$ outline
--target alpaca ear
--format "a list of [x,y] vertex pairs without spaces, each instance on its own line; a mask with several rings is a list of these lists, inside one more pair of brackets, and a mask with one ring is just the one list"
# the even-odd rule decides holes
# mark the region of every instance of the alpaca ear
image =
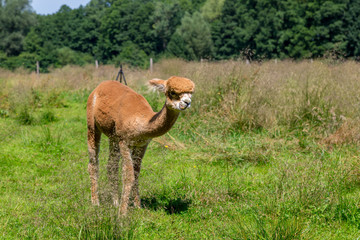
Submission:
[[166,80],[156,79],[151,79],[153,80],[149,80],[150,87],[157,91],[165,93],[166,89]]

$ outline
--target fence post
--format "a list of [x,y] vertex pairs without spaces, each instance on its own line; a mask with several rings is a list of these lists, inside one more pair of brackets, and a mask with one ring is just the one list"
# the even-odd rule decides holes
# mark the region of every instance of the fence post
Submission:
[[39,76],[40,70],[39,61],[36,61],[36,70],[37,76]]
[[153,70],[153,60],[154,59],[150,58],[150,71],[152,74]]
[[98,61],[99,60],[95,60],[95,65],[97,70],[99,66]]

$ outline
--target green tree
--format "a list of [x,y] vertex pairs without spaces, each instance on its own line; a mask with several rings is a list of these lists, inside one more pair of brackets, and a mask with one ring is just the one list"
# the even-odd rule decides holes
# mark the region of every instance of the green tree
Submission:
[[283,26],[280,43],[286,47],[281,51],[285,56],[297,58],[312,57],[321,57],[329,51],[344,52],[346,47],[346,36],[343,31],[344,27],[343,17],[346,10],[347,0],[341,1],[336,0],[330,1],[323,0],[319,1],[314,0],[312,1],[290,2],[287,9],[286,9],[284,21],[287,25]]
[[175,31],[177,26],[180,25],[182,16],[184,14],[179,4],[175,3],[169,3],[171,4],[160,2],[155,3],[155,10],[151,16],[151,20],[153,23],[152,27],[153,29],[153,33],[159,44],[158,44],[157,48],[157,52],[163,52],[166,48],[169,42],[171,37]]
[[258,0],[256,6],[255,5],[256,17],[258,25],[255,31],[255,35],[254,39],[255,43],[255,51],[256,57],[261,58],[274,58],[279,57],[281,51],[281,47],[278,43],[279,39],[279,33],[281,32],[283,25],[284,7],[284,1],[268,0]]
[[[107,2],[100,0],[92,0],[87,6],[78,8],[73,10],[64,4],[55,14],[43,16],[38,14],[38,24],[34,26],[24,40],[24,50],[37,55],[43,69],[51,65],[57,66],[61,66],[66,63],[73,64],[83,64],[89,61],[89,56],[98,56],[98,43],[100,36],[101,17],[104,15],[104,11],[107,6]],[[79,55],[79,58],[74,58],[74,54]],[[63,55],[70,54],[68,58]]]
[[89,55],[85,53],[79,52],[77,52],[68,47],[62,47],[64,48],[57,49],[57,63],[59,66],[72,65],[80,65],[80,66],[90,62],[92,59],[93,58]]
[[173,0],[169,0],[169,2],[175,2],[179,4],[181,8],[184,12],[194,13],[195,11],[199,11],[201,7],[202,7],[206,0]]
[[202,58],[208,58],[212,56],[212,51],[213,43],[211,37],[211,33],[209,24],[205,20],[199,12],[195,12],[192,16],[187,12],[181,21],[181,25],[177,29],[172,37],[167,50],[173,55],[178,57],[182,57],[188,60],[199,60]]
[[8,56],[12,56],[20,54],[23,49],[23,40],[26,35],[29,31],[31,27],[35,24],[35,15],[32,10],[30,4],[30,0],[2,0],[0,6],[0,50],[4,51]]
[[130,41],[126,41],[121,47],[121,51],[119,55],[115,56],[112,60],[112,62],[116,65],[123,64],[121,63],[129,64],[129,65],[143,68],[147,68],[149,64],[148,63],[149,58],[148,57],[145,52],[141,49],[135,44]]
[[76,49],[79,51],[84,51],[91,55],[95,56],[95,58],[100,60],[101,54],[98,50],[98,46],[101,36],[100,27],[101,29],[101,21],[105,14],[105,11],[109,6],[106,0],[91,0],[89,4],[84,8],[84,12],[83,14],[84,18],[80,26],[82,30],[80,35],[82,39],[80,44]]
[[343,33],[346,37],[346,52],[348,57],[356,57],[359,61],[360,53],[360,17],[359,19],[360,13],[360,1],[358,0],[350,0],[347,6],[346,10],[344,14],[344,24]]
[[101,20],[101,34],[98,46],[98,53],[100,53],[103,60],[109,60],[120,54],[123,43],[130,41],[136,45],[148,55],[150,55],[155,50],[156,42],[152,30],[152,24],[150,20],[150,17],[154,11],[154,5],[153,1],[147,0],[113,0],[109,2],[109,7],[105,10],[105,14]]
[[22,52],[20,55],[16,56],[11,56],[6,58],[5,63],[5,67],[9,69],[13,70],[17,68],[22,67],[28,69],[35,70],[36,68],[36,60],[37,56],[31,53],[26,52]]
[[284,58],[289,57],[293,58],[316,57],[322,57],[326,52],[333,51],[344,51],[346,44],[346,36],[343,32],[344,26],[343,16],[346,9],[347,1],[333,0],[310,0],[306,1],[290,0],[277,1],[275,0],[241,0],[237,1],[225,0],[222,12],[221,17],[212,24],[212,30],[216,52],[216,57],[221,58],[235,57],[245,52],[245,54],[251,52],[247,56],[251,55],[256,58],[275,58],[279,57]]
[[221,14],[222,8],[224,4],[225,0],[207,0],[201,9],[201,12],[204,18],[209,22],[211,22],[218,18]]
[[310,49],[314,43],[312,40],[314,35],[308,27],[306,20],[303,16],[306,14],[306,10],[305,6],[306,2],[288,1],[285,8],[283,18],[284,18],[283,23],[282,29],[279,34],[279,44],[281,47],[280,58],[286,58],[290,57],[292,58],[311,57],[312,54]]
[[213,39],[217,58],[227,58],[239,56],[245,49],[256,50],[255,38],[255,34],[259,27],[259,22],[257,19],[256,11],[254,1],[249,1],[248,5],[246,5],[245,1],[237,1],[225,0],[222,10],[221,17],[212,24]]
[[33,53],[38,55],[40,54],[43,43],[43,42],[40,36],[36,33],[35,28],[32,28],[29,33],[28,33],[24,39],[23,44],[24,42],[24,50],[27,52]]

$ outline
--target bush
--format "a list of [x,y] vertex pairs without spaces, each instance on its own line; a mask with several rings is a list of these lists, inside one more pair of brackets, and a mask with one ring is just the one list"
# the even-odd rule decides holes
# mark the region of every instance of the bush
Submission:
[[144,69],[149,67],[148,58],[147,54],[142,50],[135,44],[129,41],[122,45],[121,51],[119,55],[113,58],[112,62],[115,64],[123,63],[128,64],[132,66],[139,67]]
[[21,108],[19,114],[18,112],[17,120],[18,120],[20,124],[26,125],[30,125],[34,123],[35,121],[35,119],[33,113],[29,108],[28,106],[25,106]]
[[5,118],[9,117],[9,112],[7,110],[1,109],[0,110],[0,118]]
[[47,109],[43,112],[42,113],[40,117],[40,122],[43,124],[52,123],[50,122],[54,122],[58,119],[55,116],[54,112],[50,109]]
[[6,53],[5,53],[1,51],[0,52],[0,68],[7,68],[6,62],[7,58],[7,57]]
[[7,57],[3,54],[0,53],[0,67],[3,67],[12,70],[14,70],[21,67],[26,68],[24,69],[36,70],[36,61],[40,58],[35,54],[30,53],[26,52],[24,52],[17,56]]
[[173,35],[166,50],[174,56],[183,58],[187,60],[199,60],[202,58],[208,58],[212,57],[213,47],[213,43],[211,37],[210,27],[199,12],[195,12],[192,16],[187,12],[181,21],[181,24]]
[[86,64],[86,63],[90,63],[93,59],[90,55],[83,53],[77,52],[68,47],[64,47],[62,48],[57,50],[58,57],[57,64],[55,64],[59,66],[72,65],[78,65],[82,66]]

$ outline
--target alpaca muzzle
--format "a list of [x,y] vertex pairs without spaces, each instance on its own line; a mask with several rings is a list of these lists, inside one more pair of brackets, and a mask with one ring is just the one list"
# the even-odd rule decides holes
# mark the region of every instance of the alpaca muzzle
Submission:
[[184,102],[180,102],[179,106],[180,104],[180,109],[183,110],[184,110],[190,107],[191,104],[189,103]]
[[180,103],[179,106],[181,110],[184,110],[190,107],[191,105],[191,99],[190,97],[186,95],[187,96],[185,96],[182,98]]

